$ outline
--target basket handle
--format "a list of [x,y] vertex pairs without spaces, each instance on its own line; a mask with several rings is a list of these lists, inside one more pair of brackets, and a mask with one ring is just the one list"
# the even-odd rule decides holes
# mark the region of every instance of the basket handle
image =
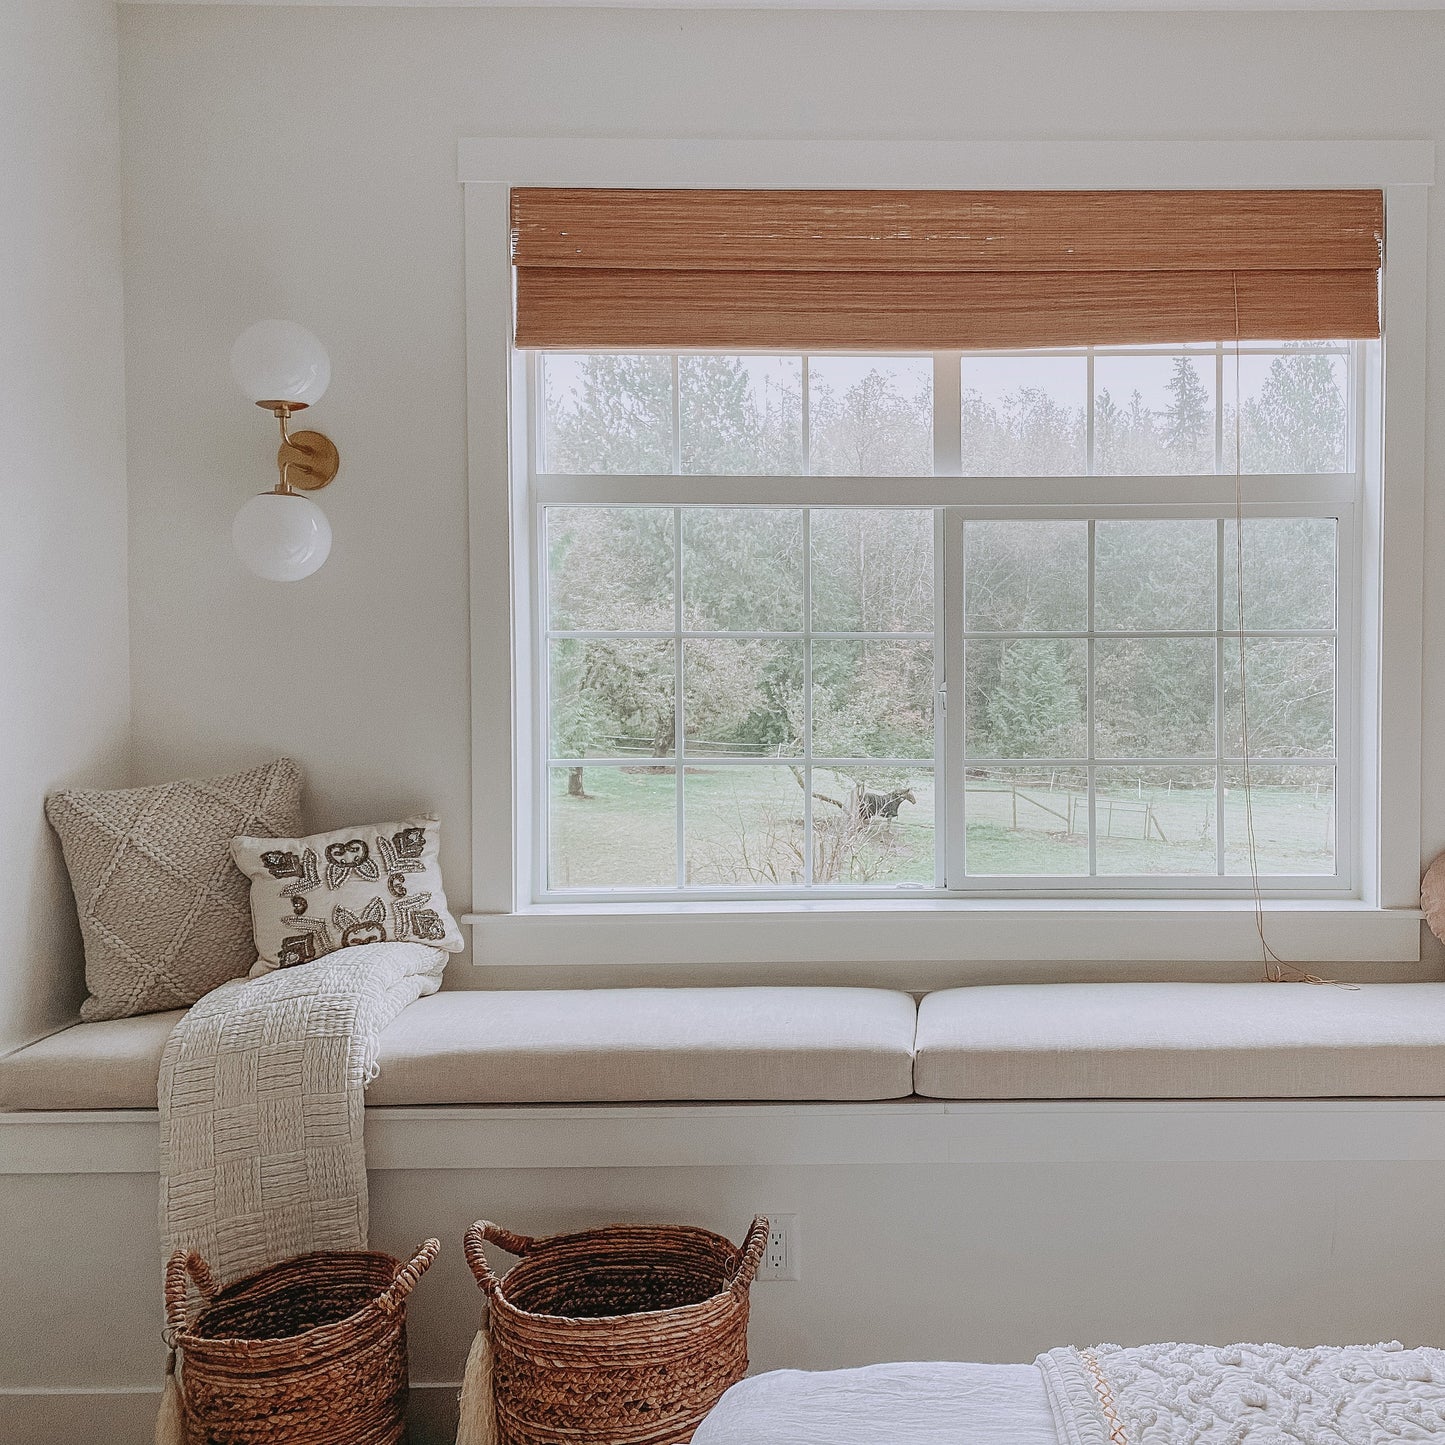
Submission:
[[464,1237],[464,1253],[468,1264],[479,1286],[492,1296],[500,1289],[501,1281],[491,1268],[483,1247],[485,1242],[494,1243],[506,1252],[521,1257],[529,1253],[535,1243],[534,1238],[514,1233],[488,1220],[478,1220],[469,1227]]
[[441,1244],[437,1238],[429,1238],[419,1247],[411,1260],[400,1268],[392,1284],[378,1299],[378,1306],[387,1313],[394,1313],[401,1307],[406,1298],[437,1257]]
[[731,1291],[737,1295],[745,1294],[754,1280],[766,1248],[769,1232],[769,1220],[760,1214],[753,1219],[740,1250],[740,1262],[730,1286]]
[[217,1294],[219,1286],[209,1267],[201,1256],[193,1251],[177,1250],[167,1262],[164,1277],[164,1296],[168,1337],[173,1338],[186,1330],[188,1325],[188,1281],[193,1281],[201,1294],[208,1301]]

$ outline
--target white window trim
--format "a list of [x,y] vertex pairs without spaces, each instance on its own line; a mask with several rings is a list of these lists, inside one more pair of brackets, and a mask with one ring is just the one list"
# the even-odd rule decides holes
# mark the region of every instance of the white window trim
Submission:
[[533,778],[515,763],[533,687],[529,631],[530,529],[512,522],[525,514],[526,448],[512,449],[509,438],[531,435],[521,358],[510,347],[513,286],[509,250],[509,190],[517,185],[1021,189],[1381,187],[1385,195],[1388,255],[1383,298],[1385,366],[1391,379],[1379,436],[1365,438],[1374,471],[1366,480],[1359,749],[1376,767],[1361,780],[1362,847],[1357,898],[1269,902],[1269,941],[1284,957],[1313,962],[1412,962],[1419,958],[1419,914],[1427,203],[1434,172],[1433,142],[1150,142],[906,143],[471,139],[459,143],[459,177],[465,187],[473,734],[473,926],[476,963],[563,965],[1108,961],[1243,962],[1260,957],[1251,906],[1243,900],[822,900],[815,902],[534,905],[518,896],[517,853],[530,847]]

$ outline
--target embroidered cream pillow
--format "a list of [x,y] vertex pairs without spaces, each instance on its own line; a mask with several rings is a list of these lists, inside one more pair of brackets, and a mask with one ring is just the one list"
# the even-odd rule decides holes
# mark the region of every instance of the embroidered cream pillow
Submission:
[[455,953],[464,946],[459,928],[449,911],[438,861],[439,821],[433,816],[419,816],[392,823],[344,829],[304,838],[234,837],[230,847],[237,866],[251,879],[251,913],[258,959],[252,974],[305,963],[345,947],[376,942],[425,942]]
[[89,995],[80,1009],[85,1022],[107,1020],[187,1006],[223,982],[245,974],[255,960],[245,878],[233,864],[229,841],[238,831],[289,831],[300,827],[301,770],[293,760],[280,759],[238,774],[125,789],[69,789],[48,796],[45,812],[60,839],[79,914]]

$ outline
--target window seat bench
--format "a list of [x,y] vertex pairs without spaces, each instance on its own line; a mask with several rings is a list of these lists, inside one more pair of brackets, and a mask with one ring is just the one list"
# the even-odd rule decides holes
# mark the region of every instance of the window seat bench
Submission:
[[[402,1011],[380,1038],[379,1075],[366,1094],[371,1106],[689,1101],[875,1101],[911,1094],[916,1001],[904,991],[845,987],[739,987],[530,991],[447,991],[423,998]],[[81,1110],[156,1107],[156,1079],[165,1042],[183,1010],[70,1027],[0,1059],[0,1110]]]
[[[914,1094],[942,1100],[1445,1098],[1445,983],[1375,984],[1353,989],[1314,986],[1173,982],[991,985],[932,992],[919,1005],[904,991],[846,987],[772,987],[443,992],[409,1006],[381,1036],[380,1075],[367,1093],[374,1107],[680,1102],[856,1102],[897,1100]],[[73,1026],[0,1059],[0,1111],[155,1109],[157,1072],[165,1042],[182,1011]]]

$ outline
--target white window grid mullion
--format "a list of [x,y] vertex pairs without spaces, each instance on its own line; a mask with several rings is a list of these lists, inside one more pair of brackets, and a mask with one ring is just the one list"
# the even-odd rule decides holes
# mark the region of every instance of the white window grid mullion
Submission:
[[1225,730],[1227,723],[1225,704],[1225,669],[1226,663],[1224,618],[1226,521],[1222,518],[1216,523],[1215,544],[1216,577],[1215,702],[1215,836],[1216,874],[1221,877],[1226,876],[1225,857]]
[[800,359],[800,403],[801,413],[800,420],[802,455],[801,468],[804,477],[812,474],[810,411],[810,357],[805,353]]
[[1086,396],[1085,473],[1092,475],[1096,472],[1095,447],[1096,425],[1095,388],[1095,351],[1091,347],[1087,353],[1086,368]]
[[1223,474],[1226,470],[1224,463],[1224,417],[1225,413],[1224,392],[1224,346],[1221,342],[1216,344],[1214,351],[1215,376],[1214,455],[1214,470],[1216,474]]
[[550,889],[551,775],[547,762],[551,749],[550,655],[548,598],[550,594],[546,509],[537,499],[537,458],[545,456],[545,420],[541,404],[543,359],[540,353],[531,354],[524,369],[527,378],[526,421],[529,444],[526,468],[528,494],[532,501],[527,510],[532,528],[533,584],[529,593],[532,612],[532,678],[531,697],[533,712],[529,739],[534,806],[529,835],[530,879],[526,880],[526,895],[534,900]]
[[946,352],[933,354],[933,476],[958,476],[962,474],[962,459],[961,352]]
[[1086,655],[1085,736],[1087,757],[1086,774],[1087,820],[1088,832],[1088,877],[1098,877],[1097,836],[1097,791],[1094,761],[1097,751],[1096,730],[1096,625],[1095,602],[1096,560],[1096,521],[1090,520],[1087,525],[1086,620],[1087,626]]
[[965,589],[965,555],[966,525],[961,508],[940,509],[941,521],[934,534],[942,537],[942,587],[936,613],[940,622],[944,680],[944,743],[940,758],[946,785],[943,822],[943,884],[951,889],[961,886],[965,877],[967,813]]
[[681,508],[673,508],[674,716],[675,818],[675,867],[676,887],[686,888],[685,689],[683,614],[683,513]]
[[[946,529],[944,509],[933,509],[932,520],[934,573],[933,582],[933,613],[935,626],[933,643],[934,681],[934,887],[944,887],[947,879],[947,845],[951,816],[957,806],[952,797],[954,769],[950,765],[948,730],[949,679],[948,674],[947,637],[954,628],[947,604]],[[962,780],[963,770],[958,768],[958,777]]]
[[802,512],[802,576],[804,600],[803,675],[804,725],[802,769],[804,781],[803,818],[803,869],[805,887],[814,883],[815,855],[813,804],[813,639],[812,630],[813,606],[811,552],[811,509],[804,508]]
[[1335,654],[1334,837],[1337,867],[1353,889],[1362,886],[1361,805],[1362,774],[1359,731],[1360,661],[1359,531],[1362,507],[1357,504],[1339,519],[1336,538],[1337,600]]
[[[1159,517],[1213,516],[1234,505],[1234,478],[1210,473],[1161,475],[990,477],[735,474],[737,475],[599,474],[546,474],[535,479],[534,499],[548,506],[713,508],[720,507],[863,507],[876,510],[911,510],[940,506],[967,506],[978,518],[1020,516],[1032,512],[1063,517]],[[1348,504],[1354,497],[1358,477],[1349,473],[1249,474],[1246,510],[1270,507],[1294,509]]]

